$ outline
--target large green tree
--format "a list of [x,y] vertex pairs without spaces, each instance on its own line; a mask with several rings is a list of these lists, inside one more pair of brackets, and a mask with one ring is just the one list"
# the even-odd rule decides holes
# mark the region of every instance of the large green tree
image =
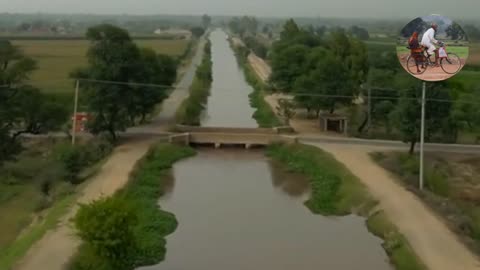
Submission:
[[[104,24],[90,28],[87,32],[87,37],[91,43],[87,55],[88,67],[74,72],[72,76],[81,79],[81,85],[86,93],[89,110],[94,119],[89,123],[91,132],[95,134],[108,131],[114,141],[117,137],[117,132],[135,124],[138,119],[144,120],[146,115],[151,112],[156,104],[166,97],[165,92],[176,77],[176,66],[173,60],[166,56],[157,56],[153,50],[142,50],[138,48],[126,30],[110,25]],[[159,84],[159,86],[153,87],[137,84]]]
[[[409,153],[413,155],[416,143],[420,140],[421,116],[421,87],[413,87],[410,89],[401,92],[401,97],[398,104],[392,114],[392,120],[395,124],[395,127],[399,130],[403,137],[403,141],[410,144],[410,148]],[[435,100],[443,100],[447,101],[451,99],[449,92],[442,84],[436,83],[430,83],[427,88],[426,99],[431,101],[426,101],[425,128],[425,138],[427,142],[435,135],[443,131],[444,133],[445,123],[449,118],[452,105],[450,102],[439,102]]]

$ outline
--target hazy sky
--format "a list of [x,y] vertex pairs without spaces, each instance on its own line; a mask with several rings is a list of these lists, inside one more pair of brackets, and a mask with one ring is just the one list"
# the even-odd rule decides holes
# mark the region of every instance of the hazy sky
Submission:
[[206,13],[216,15],[244,15],[242,14],[261,16],[306,16],[371,18],[375,17],[388,18],[395,18],[402,17],[411,18],[428,14],[440,14],[456,18],[477,18],[480,7],[480,0],[0,0],[0,12],[13,12],[30,13],[34,12],[51,13],[64,13],[129,14],[201,14]]

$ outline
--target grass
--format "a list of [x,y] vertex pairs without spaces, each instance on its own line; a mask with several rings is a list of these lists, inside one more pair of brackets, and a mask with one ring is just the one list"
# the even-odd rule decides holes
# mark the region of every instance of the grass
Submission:
[[[69,209],[76,196],[76,186],[70,183],[71,179],[67,175],[61,162],[57,158],[67,141],[59,139],[43,139],[39,140],[29,141],[24,143],[26,150],[17,156],[16,161],[6,163],[0,170],[0,188],[2,192],[0,196],[0,214],[3,218],[0,227],[0,269],[7,269],[26,253],[30,246],[42,237],[47,231],[55,226],[57,222]],[[88,162],[80,167],[80,172],[76,181],[77,185],[93,175],[99,167],[102,159],[109,154],[111,149],[97,139],[86,141],[80,141],[79,145],[85,145],[84,150],[90,152]],[[45,182],[49,183],[48,195],[42,190]]]
[[428,153],[425,157],[425,189],[422,191],[418,190],[418,176],[419,172],[418,157],[398,152],[380,152],[372,154],[372,158],[380,165],[398,177],[398,179],[412,190],[428,205],[441,216],[445,218],[446,222],[475,253],[480,254],[480,207],[477,203],[480,202],[480,194],[477,187],[480,183],[480,158],[474,155],[458,154]]
[[205,46],[205,52],[201,64],[197,67],[196,74],[190,87],[189,96],[181,103],[176,112],[176,122],[180,124],[197,126],[200,125],[201,119],[201,114],[205,107],[210,91],[212,80],[212,72],[211,49],[210,41]]
[[397,270],[426,270],[422,262],[410,246],[405,238],[399,233],[397,228],[390,222],[382,212],[378,212],[372,215],[369,213],[376,204],[358,178],[354,175],[331,155],[315,147],[299,144],[286,145],[278,144],[268,146],[267,155],[271,158],[285,165],[286,169],[305,175],[309,179],[312,189],[311,196],[305,204],[313,213],[325,215],[345,215],[354,212],[368,217],[367,222],[368,229],[374,234],[384,240],[383,246],[390,258],[390,260]]
[[306,175],[309,179],[313,190],[311,198],[306,202],[306,206],[313,212],[318,214],[335,215],[346,215],[353,212],[363,213],[371,207],[375,202],[368,194],[365,188],[354,175],[331,155],[315,147],[299,144],[286,145],[276,144],[268,147],[267,151],[267,155],[275,160],[279,161],[287,166],[289,170]]
[[[87,65],[86,54],[90,42],[86,40],[12,40],[13,44],[18,46],[24,51],[26,55],[31,57],[38,62],[38,68],[31,77],[31,83],[46,93],[62,94],[69,93],[73,93],[74,84],[69,79],[69,73],[76,68]],[[175,56],[181,56],[187,48],[189,41],[185,40],[137,40],[136,42],[139,46],[152,48],[159,53]]]
[[66,214],[75,200],[75,195],[69,195],[59,201],[50,209],[42,222],[38,225],[34,226],[29,230],[23,234],[10,246],[0,253],[0,269],[11,269],[16,261],[24,256],[32,245],[37,241],[41,239],[45,233],[56,225],[60,218]]
[[[447,52],[453,53],[457,54],[460,58],[464,59],[468,58],[469,54],[469,49],[468,47],[460,46],[447,46]],[[411,51],[404,46],[397,46],[396,48],[398,53],[405,54],[409,54],[410,52]]]
[[253,117],[257,122],[260,127],[265,128],[281,126],[282,122],[278,118],[274,111],[272,109],[270,105],[264,100],[265,94],[265,86],[263,82],[259,79],[257,75],[249,64],[244,64],[243,66],[245,75],[247,82],[253,87],[253,92],[249,95],[250,101],[251,106],[256,109],[253,115]]
[[[166,242],[164,237],[173,232],[177,226],[177,222],[173,214],[163,211],[158,206],[158,198],[164,194],[165,190],[165,182],[171,175],[169,170],[174,163],[179,160],[196,154],[192,148],[178,146],[170,144],[159,144],[152,147],[145,157],[141,160],[132,174],[128,184],[121,190],[114,195],[123,197],[134,205],[138,220],[134,230],[134,235],[137,242],[136,251],[132,255],[136,264],[131,268],[156,264],[163,260],[166,252],[165,246]],[[93,249],[84,243],[72,260],[69,269],[76,270],[97,270],[99,265],[106,265],[105,261],[95,253]],[[114,269],[107,265],[104,270]]]
[[250,84],[254,91],[249,95],[250,101],[251,106],[256,109],[253,115],[253,117],[257,122],[258,125],[263,128],[277,127],[282,125],[282,123],[277,116],[268,103],[264,99],[266,86],[258,76],[250,65],[247,60],[247,54],[242,50],[231,43],[231,46],[236,54],[237,62],[243,69],[246,81]]
[[383,246],[390,258],[391,262],[397,270],[426,270],[426,268],[415,253],[405,238],[400,234],[398,230],[388,219],[383,212],[377,212],[367,220],[367,226],[370,232],[384,240]]

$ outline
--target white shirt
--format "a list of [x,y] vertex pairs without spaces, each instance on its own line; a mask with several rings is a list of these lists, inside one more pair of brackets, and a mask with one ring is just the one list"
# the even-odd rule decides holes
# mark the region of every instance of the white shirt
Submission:
[[432,43],[435,44],[439,42],[434,38],[435,34],[435,30],[433,28],[429,28],[424,34],[422,38],[421,45],[428,46],[432,44]]

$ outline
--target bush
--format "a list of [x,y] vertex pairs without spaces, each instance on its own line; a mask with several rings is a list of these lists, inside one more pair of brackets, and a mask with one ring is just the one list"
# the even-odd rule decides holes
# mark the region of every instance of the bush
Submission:
[[113,144],[104,137],[97,137],[82,145],[82,144],[73,146],[68,143],[60,144],[54,151],[56,160],[61,163],[65,172],[64,178],[73,184],[79,184],[82,179],[79,179],[79,175],[82,170],[100,161],[113,151]]
[[134,233],[134,228],[138,222],[138,218],[136,210],[131,202],[120,196],[115,196],[94,201],[90,204],[81,206],[74,219],[74,223],[80,237],[85,244],[87,250],[95,252],[96,256],[107,264],[119,270],[132,268],[135,260],[136,241]]
[[449,183],[447,179],[447,176],[443,174],[441,170],[437,168],[426,168],[425,175],[425,183],[427,188],[434,193],[440,196],[447,197],[448,197],[450,189]]
[[[176,229],[177,223],[174,215],[160,210],[157,203],[158,199],[163,193],[163,179],[168,176],[166,172],[174,162],[194,154],[194,149],[167,144],[161,144],[152,148],[132,174],[126,187],[119,191],[111,199],[104,199],[91,205],[82,206],[84,214],[79,212],[75,218],[75,224],[85,242],[71,262],[69,269],[74,270],[113,270],[132,269],[143,266],[156,264],[163,260],[165,255],[165,237]],[[124,257],[119,266],[111,260],[116,258],[118,253]],[[99,251],[99,246],[101,250],[106,249],[112,250],[104,254]],[[117,248],[117,244],[121,244],[129,249]],[[127,237],[120,234],[125,233]],[[90,219],[97,219],[91,222]],[[109,246],[113,243],[114,247]]]

